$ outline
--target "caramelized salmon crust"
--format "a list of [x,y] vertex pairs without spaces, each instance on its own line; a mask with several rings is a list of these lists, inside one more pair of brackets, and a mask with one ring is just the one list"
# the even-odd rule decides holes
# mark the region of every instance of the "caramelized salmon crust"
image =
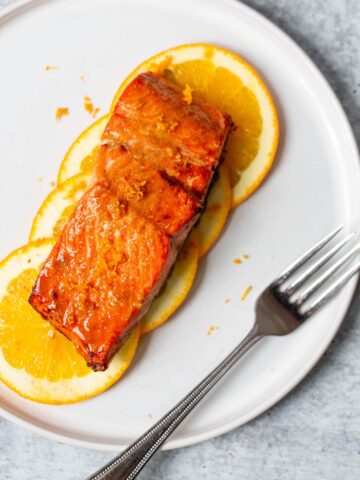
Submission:
[[189,105],[178,87],[163,77],[147,72],[135,78],[124,91],[104,132],[95,169],[93,185],[79,201],[49,256],[42,267],[29,300],[32,306],[74,343],[76,348],[94,370],[104,370],[131,330],[143,316],[164,283],[182,245],[201,212],[231,126],[231,119],[213,106],[203,102],[195,96]]

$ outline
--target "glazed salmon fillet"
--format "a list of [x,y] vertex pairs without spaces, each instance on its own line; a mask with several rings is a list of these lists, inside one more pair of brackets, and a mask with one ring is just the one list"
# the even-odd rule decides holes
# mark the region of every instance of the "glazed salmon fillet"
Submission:
[[126,203],[130,203],[137,212],[153,222],[172,237],[176,243],[181,243],[197,219],[197,215],[202,209],[202,203],[193,195],[185,190],[168,176],[166,172],[156,170],[148,162],[136,160],[129,151],[125,151],[121,146],[104,145],[100,148],[98,160],[100,165],[104,161],[108,166],[106,172],[102,172],[104,183],[109,182],[120,200]]
[[189,232],[199,218],[220,159],[231,125],[230,117],[195,97],[188,103],[180,88],[162,76],[146,72],[135,78],[123,92],[104,132],[95,168],[93,185],[80,199],[40,272],[29,300],[32,306],[47,320],[73,342],[78,351],[95,371],[106,369],[111,359],[125,341],[132,329],[146,312],[163,285]]
[[113,115],[104,134],[104,142],[113,143],[120,143],[131,151],[133,156],[143,161],[150,161],[157,169],[165,171],[172,178],[188,190],[197,195],[202,201],[205,197],[214,171],[218,165],[219,159],[230,124],[230,117],[226,116],[215,107],[200,100],[194,95],[191,104],[187,103],[181,91],[171,82],[164,78],[151,73],[137,76],[123,93],[115,108]]
[[170,237],[127,205],[119,202],[113,191],[100,184],[96,184],[82,197],[73,214],[65,226],[58,241],[44,265],[36,283],[32,303],[54,326],[69,338],[94,369],[102,370],[129,330],[131,319],[133,323],[146,307],[150,292],[156,294],[174,261],[175,254]]

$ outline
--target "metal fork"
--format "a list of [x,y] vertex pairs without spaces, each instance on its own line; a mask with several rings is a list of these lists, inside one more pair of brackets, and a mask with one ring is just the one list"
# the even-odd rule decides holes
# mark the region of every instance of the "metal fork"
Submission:
[[[335,294],[356,273],[360,270],[360,260],[348,265],[349,261],[360,251],[360,246],[358,242],[331,265],[327,262],[355,236],[353,232],[317,258],[316,254],[322,250],[344,227],[339,227],[330,233],[291,265],[261,294],[256,303],[256,321],[250,332],[228,356],[185,397],[159,421],[123,452],[95,474],[88,480],[130,480],[135,478],[150,459],[159,449],[171,434],[193,409],[242,356],[263,337],[271,335],[280,336],[291,333],[309,318]],[[323,291],[319,293],[321,287],[326,287]],[[320,275],[315,274],[321,269]],[[345,268],[339,272],[340,267]]]

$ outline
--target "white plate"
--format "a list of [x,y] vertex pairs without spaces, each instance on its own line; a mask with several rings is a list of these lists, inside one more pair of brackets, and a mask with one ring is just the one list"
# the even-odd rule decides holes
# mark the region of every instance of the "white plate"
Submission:
[[[0,256],[26,241],[32,218],[56,175],[58,166],[69,143],[91,120],[82,107],[82,95],[90,95],[105,112],[120,81],[143,59],[170,46],[192,42],[204,42],[222,45],[236,51],[250,61],[263,75],[276,98],[281,116],[281,143],[277,164],[260,190],[234,212],[220,241],[203,262],[190,298],[172,320],[142,340],[134,365],[117,385],[97,398],[71,406],[43,406],[20,398],[4,386],[0,386],[0,405],[4,416],[47,436],[74,444],[108,450],[121,448],[133,440],[163,414],[195,384],[247,333],[254,320],[253,306],[256,296],[282,268],[332,228],[345,220],[348,230],[358,222],[360,202],[358,155],[350,127],[336,98],[319,72],[299,48],[285,35],[261,16],[242,4],[224,0],[128,0],[58,0],[33,2],[4,16],[0,23],[0,64],[1,68],[0,123],[1,172],[0,177]],[[273,405],[301,380],[317,361],[335,335],[349,304],[355,284],[354,279],[332,303],[304,327],[289,337],[267,339],[251,352],[236,369],[172,437],[166,448],[185,446],[223,433],[250,420]],[[56,106],[70,106],[70,116],[56,124],[54,114]],[[238,266],[232,260],[245,252],[251,259]],[[245,302],[239,298],[250,283],[255,287]],[[57,71],[43,71],[46,64],[59,66]],[[220,327],[208,337],[207,331],[212,324]]]

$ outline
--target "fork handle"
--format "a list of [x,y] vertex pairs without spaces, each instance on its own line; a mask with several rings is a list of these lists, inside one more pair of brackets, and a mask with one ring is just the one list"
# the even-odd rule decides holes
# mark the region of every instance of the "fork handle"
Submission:
[[141,470],[150,459],[159,449],[171,434],[201,400],[246,352],[262,338],[263,334],[259,333],[255,325],[253,328],[241,343],[212,371],[187,395],[161,419],[124,451],[87,480],[131,480],[137,477]]

